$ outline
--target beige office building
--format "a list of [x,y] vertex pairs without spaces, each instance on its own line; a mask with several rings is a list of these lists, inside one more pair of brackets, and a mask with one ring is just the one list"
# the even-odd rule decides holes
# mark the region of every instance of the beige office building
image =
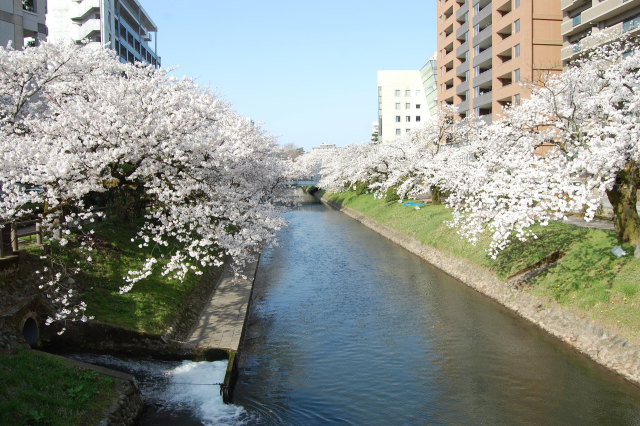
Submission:
[[421,73],[417,70],[382,70],[377,73],[378,91],[378,119],[379,141],[384,142],[391,141],[405,136],[417,127],[421,126],[430,114],[427,100],[425,96]]
[[46,40],[47,34],[47,28],[45,24],[46,0],[0,0],[0,43],[5,47],[9,42],[14,48],[19,49],[26,45],[38,45],[40,41]]
[[530,95],[530,90],[520,83],[536,81],[562,69],[560,54],[562,43],[560,28],[562,21],[561,0],[436,0],[438,4],[438,53],[438,105],[449,104],[458,107],[460,119],[472,113],[489,121],[498,117],[504,105],[520,103],[521,99]]
[[570,61],[586,51],[590,48],[595,46],[595,40],[584,38],[593,33],[605,33],[598,41],[611,40],[626,34],[636,35],[640,33],[640,0],[562,0],[561,5],[564,18],[561,28],[561,32],[563,39],[563,45],[561,57],[566,66]]

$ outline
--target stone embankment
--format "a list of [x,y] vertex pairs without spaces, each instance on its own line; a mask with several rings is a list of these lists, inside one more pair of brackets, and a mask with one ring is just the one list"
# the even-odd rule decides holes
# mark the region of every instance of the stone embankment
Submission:
[[567,310],[555,302],[537,297],[528,292],[498,278],[495,274],[468,261],[451,256],[424,244],[409,236],[376,221],[355,210],[335,202],[324,196],[315,195],[323,202],[355,219],[364,225],[425,260],[450,275],[515,312],[589,357],[598,363],[618,373],[640,387],[640,347],[631,344],[625,339],[585,318]]

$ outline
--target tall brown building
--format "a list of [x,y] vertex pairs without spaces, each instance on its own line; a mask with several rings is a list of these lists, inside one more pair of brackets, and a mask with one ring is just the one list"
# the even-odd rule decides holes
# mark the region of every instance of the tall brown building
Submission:
[[496,118],[506,104],[519,104],[522,98],[529,96],[531,91],[519,84],[538,80],[551,72],[557,72],[563,70],[560,54],[563,42],[560,30],[563,17],[560,0],[438,0],[438,104],[457,105],[461,119],[474,112],[488,121]]

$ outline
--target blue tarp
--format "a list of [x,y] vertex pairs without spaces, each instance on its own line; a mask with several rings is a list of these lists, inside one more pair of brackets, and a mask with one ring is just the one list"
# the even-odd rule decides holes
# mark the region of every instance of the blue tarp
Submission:
[[402,204],[405,206],[418,206],[425,205],[425,203],[419,202],[406,202]]

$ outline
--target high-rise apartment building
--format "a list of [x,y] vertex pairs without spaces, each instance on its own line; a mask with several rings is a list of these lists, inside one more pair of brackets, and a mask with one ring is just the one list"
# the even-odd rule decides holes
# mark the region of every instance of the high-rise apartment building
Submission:
[[561,71],[562,67],[560,56],[562,41],[560,30],[562,19],[560,0],[437,0],[438,4],[438,58],[438,103],[458,106],[460,119],[472,113],[488,121],[497,117],[505,105],[520,103],[521,99],[530,95],[530,90],[520,83],[537,81],[550,73]]
[[437,112],[437,75],[438,71],[437,66],[437,53],[434,53],[426,62],[420,70],[420,72],[422,79],[424,91],[427,102],[427,106],[431,115],[435,115]]
[[[640,0],[562,0],[561,6],[564,18],[561,28],[561,33],[564,41],[561,56],[565,66],[573,59],[599,42],[629,34],[633,35],[640,34]],[[596,39],[584,39],[592,33],[603,33],[604,37]]]
[[377,72],[378,89],[378,95],[379,141],[383,142],[392,141],[408,134],[415,128],[420,126],[430,114],[425,95],[420,70],[386,70]]
[[49,0],[47,19],[49,30],[49,40],[55,41],[69,39],[77,41],[87,40],[100,43],[117,51],[120,61],[127,62],[139,61],[160,66],[160,58],[157,53],[157,26],[137,0]]
[[0,42],[4,47],[10,42],[14,48],[19,49],[26,45],[36,45],[41,41],[46,40],[48,30],[45,24],[46,0],[0,0]]

